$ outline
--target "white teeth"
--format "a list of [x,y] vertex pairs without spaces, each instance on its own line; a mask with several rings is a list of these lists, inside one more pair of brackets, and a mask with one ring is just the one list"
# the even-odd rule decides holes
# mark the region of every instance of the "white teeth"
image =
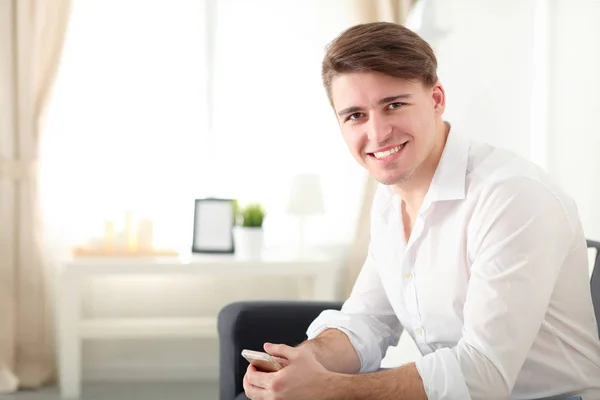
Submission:
[[402,149],[405,145],[407,143],[403,143],[403,144],[386,151],[381,152],[377,152],[373,153],[376,158],[378,159],[382,159],[387,157],[397,152]]

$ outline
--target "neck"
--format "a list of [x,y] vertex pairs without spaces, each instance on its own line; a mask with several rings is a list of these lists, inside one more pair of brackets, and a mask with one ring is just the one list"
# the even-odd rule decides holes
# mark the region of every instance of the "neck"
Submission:
[[407,211],[412,214],[417,213],[430,186],[434,175],[442,155],[443,151],[450,128],[450,124],[442,120],[436,127],[436,145],[426,159],[415,171],[411,178],[404,183],[395,185],[393,187],[394,192],[400,196],[404,203]]

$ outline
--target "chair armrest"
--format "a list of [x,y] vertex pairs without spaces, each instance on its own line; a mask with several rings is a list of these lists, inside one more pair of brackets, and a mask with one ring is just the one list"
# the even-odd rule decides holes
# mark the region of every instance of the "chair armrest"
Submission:
[[594,266],[591,278],[591,289],[592,301],[595,312],[599,334],[600,334],[600,242],[589,240],[587,240],[587,248],[596,248],[596,258],[594,261]]
[[311,322],[323,311],[329,309],[341,309],[342,302],[261,301],[244,301],[228,304],[218,314],[218,328],[220,352],[220,400],[232,400],[243,391],[242,381],[248,364],[241,356],[241,350],[246,349],[264,351],[263,346],[264,342],[283,343],[292,346],[298,345],[306,339],[306,331]]

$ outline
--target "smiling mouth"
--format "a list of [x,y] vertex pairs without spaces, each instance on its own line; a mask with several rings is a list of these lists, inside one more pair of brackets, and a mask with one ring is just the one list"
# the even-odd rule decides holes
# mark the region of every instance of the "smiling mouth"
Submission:
[[379,152],[369,153],[370,154],[376,158],[376,159],[381,160],[391,156],[396,153],[403,149],[407,142],[404,143],[388,150]]

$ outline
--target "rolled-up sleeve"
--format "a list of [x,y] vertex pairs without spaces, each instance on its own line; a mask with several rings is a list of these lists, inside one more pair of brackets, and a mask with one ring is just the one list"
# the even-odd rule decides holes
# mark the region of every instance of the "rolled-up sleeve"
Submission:
[[558,275],[574,239],[573,228],[563,205],[554,192],[539,181],[525,178],[516,178],[490,185],[475,207],[468,232],[469,252],[471,271],[464,308],[464,325],[462,338],[454,348],[440,349],[423,357],[416,365],[430,400],[468,399],[479,400],[505,399],[509,396],[544,319]]
[[400,323],[386,295],[374,260],[370,251],[350,295],[343,305],[341,310],[325,310],[312,322],[307,331],[308,338],[312,339],[325,330],[331,328],[339,329],[347,335],[357,353],[361,363],[360,372],[371,372],[379,369],[382,360],[389,346],[397,345],[402,329]]

